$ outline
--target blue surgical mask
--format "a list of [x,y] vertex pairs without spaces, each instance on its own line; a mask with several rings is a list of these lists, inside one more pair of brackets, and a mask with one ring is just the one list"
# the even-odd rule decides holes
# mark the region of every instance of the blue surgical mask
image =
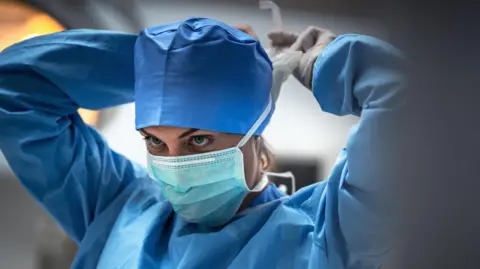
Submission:
[[208,226],[219,226],[225,224],[235,216],[247,194],[251,192],[260,192],[269,184],[266,176],[252,189],[248,187],[245,179],[242,148],[268,115],[272,107],[271,100],[262,114],[236,147],[200,154],[176,157],[167,157],[148,155],[148,166],[151,177],[160,184],[164,196],[172,205],[175,212],[187,222],[200,224]]

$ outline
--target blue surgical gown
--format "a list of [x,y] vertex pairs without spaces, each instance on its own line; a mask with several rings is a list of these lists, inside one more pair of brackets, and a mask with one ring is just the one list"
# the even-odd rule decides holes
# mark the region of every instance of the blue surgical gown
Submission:
[[110,149],[100,133],[83,122],[77,112],[77,108],[102,109],[134,101],[133,52],[136,35],[104,31],[72,30],[23,41],[0,53],[0,146],[9,164],[25,188],[48,211],[80,247],[72,268],[226,268],[239,269],[262,268],[379,268],[391,247],[388,240],[387,217],[379,206],[383,183],[389,179],[383,165],[388,155],[376,154],[389,138],[385,127],[393,113],[403,106],[403,56],[393,47],[372,37],[357,35],[342,35],[329,45],[314,64],[313,95],[324,111],[338,115],[361,115],[358,126],[354,128],[328,179],[300,190],[292,196],[282,196],[272,185],[225,227],[207,230],[183,221],[175,215],[170,204],[162,197],[159,187],[149,177],[145,169]]

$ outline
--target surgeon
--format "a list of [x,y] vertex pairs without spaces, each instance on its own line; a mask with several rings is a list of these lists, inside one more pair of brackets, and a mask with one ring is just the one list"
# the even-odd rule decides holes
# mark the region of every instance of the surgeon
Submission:
[[[312,94],[324,111],[340,116],[349,114],[361,116],[359,126],[353,130],[328,179],[300,190],[292,196],[286,196],[268,181],[269,159],[261,136],[274,111],[275,105],[271,97],[271,88],[274,78],[271,61],[258,41],[249,34],[212,19],[194,18],[180,22],[148,28],[136,35],[98,30],[72,30],[34,38],[12,46],[0,54],[0,147],[12,169],[33,197],[48,211],[80,247],[72,268],[225,268],[240,269],[263,268],[380,268],[391,248],[385,226],[389,218],[379,206],[383,183],[389,179],[383,168],[388,156],[375,153],[389,142],[387,129],[390,117],[403,106],[403,56],[397,49],[375,38],[359,35],[334,36],[330,31],[312,27],[298,35],[282,32],[270,33],[271,44],[279,51],[297,51],[302,55],[294,75]],[[78,108],[103,109],[135,101],[136,129],[144,136],[148,154],[148,169],[143,168],[112,150],[99,132],[84,123],[76,112]]]

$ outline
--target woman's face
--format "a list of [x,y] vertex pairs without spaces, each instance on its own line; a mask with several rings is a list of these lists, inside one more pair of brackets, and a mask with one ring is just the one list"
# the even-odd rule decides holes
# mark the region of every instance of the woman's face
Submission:
[[[153,155],[162,156],[184,156],[203,153],[225,149],[237,146],[244,135],[231,134],[194,129],[162,126],[144,128],[140,132],[145,140],[148,152]],[[263,170],[268,166],[266,158],[261,158],[261,144],[256,137],[252,137],[241,149],[243,155],[244,169],[247,186],[252,189],[261,178]],[[259,193],[253,192],[248,194],[241,205],[240,210],[246,207]],[[252,28],[248,25],[235,27],[238,29],[258,39]]]
[[[243,135],[231,134],[201,130],[175,127],[168,127],[162,126],[160,127],[148,127],[140,131],[145,140],[148,152],[153,155],[174,157],[175,156],[184,156],[203,153],[225,149],[237,146]],[[249,188],[253,188],[260,179],[262,175],[262,170],[263,164],[260,155],[260,144],[254,136],[241,149],[243,156],[246,181]]]

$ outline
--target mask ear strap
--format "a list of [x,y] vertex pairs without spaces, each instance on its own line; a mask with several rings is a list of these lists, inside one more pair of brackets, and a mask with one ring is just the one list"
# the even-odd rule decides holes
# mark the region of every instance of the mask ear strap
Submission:
[[256,184],[254,188],[249,191],[254,192],[259,192],[263,191],[263,190],[269,183],[269,181],[267,177],[262,177],[260,181]]
[[237,146],[238,147],[240,148],[244,146],[263,122],[266,119],[270,112],[272,107],[272,98],[270,97],[266,108],[265,109],[250,129],[240,141]]

